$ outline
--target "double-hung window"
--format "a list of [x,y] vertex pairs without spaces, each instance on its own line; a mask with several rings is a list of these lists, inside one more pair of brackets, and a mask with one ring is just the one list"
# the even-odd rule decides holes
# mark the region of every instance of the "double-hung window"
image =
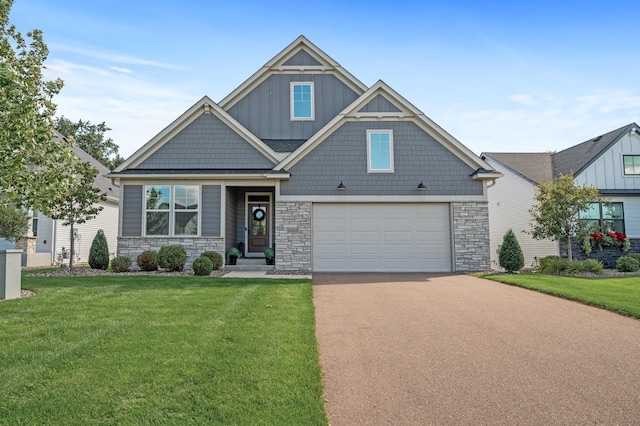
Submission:
[[145,235],[152,236],[191,235],[198,235],[199,191],[199,187],[195,185],[146,185],[145,190],[145,206],[146,210]]
[[314,120],[314,86],[313,82],[290,82],[290,100],[291,120]]
[[393,140],[393,134],[392,130],[367,130],[367,149],[368,173],[392,173],[394,169]]
[[38,219],[39,215],[38,211],[33,211],[32,218],[31,229],[31,233],[33,237],[37,237],[38,235]]
[[640,155],[623,155],[624,175],[640,175]]
[[580,212],[580,219],[586,221],[589,232],[616,232],[625,233],[624,215],[623,202],[612,202],[608,204],[600,203],[590,203],[585,211]]

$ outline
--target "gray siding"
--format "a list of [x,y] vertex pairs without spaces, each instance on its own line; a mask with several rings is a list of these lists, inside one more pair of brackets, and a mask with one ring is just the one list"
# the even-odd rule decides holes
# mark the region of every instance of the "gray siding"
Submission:
[[236,246],[237,242],[237,238],[236,234],[237,230],[237,197],[235,188],[226,188],[226,213],[225,236],[226,234],[225,243],[225,250],[231,247]]
[[287,66],[309,66],[307,65],[315,66],[323,65],[319,62],[303,49],[302,49],[294,55],[287,61],[282,65]]
[[[470,175],[475,171],[415,124],[409,121],[395,122],[359,121],[345,123],[299,162],[288,170],[291,174],[291,178],[281,182],[281,195],[418,195],[417,186],[422,181],[427,188],[423,195],[483,195],[483,182],[472,180]],[[392,129],[394,149],[394,173],[367,173],[367,162],[366,133],[367,129]],[[336,188],[341,180],[348,189],[342,193],[337,192]]]
[[218,185],[202,185],[202,220],[201,225],[202,227],[201,236],[220,236],[221,220],[221,187]]
[[161,147],[136,168],[141,169],[187,169],[191,168],[232,169],[273,168],[274,164],[213,114],[203,114]]
[[357,112],[399,112],[402,111],[387,99],[381,95],[378,95],[368,103],[361,109]]
[[[307,139],[333,118],[343,109],[357,98],[357,94],[332,74],[278,74],[271,76],[228,110],[229,114],[239,121],[252,132],[261,139]],[[290,121],[290,84],[294,81],[314,81],[315,111],[315,121]]]
[[142,185],[125,185],[122,187],[121,202],[123,203],[122,214],[122,236],[141,236],[143,215],[142,209],[143,207],[143,189]]

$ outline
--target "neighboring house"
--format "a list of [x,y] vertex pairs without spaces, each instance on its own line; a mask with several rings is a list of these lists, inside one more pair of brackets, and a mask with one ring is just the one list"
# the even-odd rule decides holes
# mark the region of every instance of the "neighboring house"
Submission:
[[[635,251],[640,251],[640,128],[635,122],[557,153],[483,153],[482,158],[505,175],[488,190],[491,237],[491,261],[494,268],[498,267],[498,251],[505,233],[509,228],[513,229],[523,249],[526,265],[530,265],[536,258],[559,254],[558,243],[548,240],[536,240],[524,232],[531,230],[529,209],[534,205],[535,188],[541,180],[550,181],[561,174],[573,174],[577,185],[596,186],[600,193],[611,200],[610,206],[593,205],[581,218],[589,221],[603,231],[614,231],[626,233]],[[575,256],[581,257],[581,242],[577,240],[572,247]]]
[[[62,262],[67,263],[71,240],[70,227],[62,225],[63,220],[55,220],[37,212],[31,212],[33,217],[26,237],[15,243],[0,239],[0,249],[7,248],[18,248],[23,250],[22,261],[22,266],[46,266]],[[94,181],[94,186],[107,194],[107,201],[98,203],[104,208],[97,217],[82,224],[74,224],[75,238],[75,255],[74,262],[87,262],[92,241],[99,229],[104,230],[110,252],[115,255],[117,244],[118,203],[119,190],[106,175],[110,172],[107,168],[79,147],[74,145],[71,150],[83,162],[90,162],[93,167],[97,169],[98,173]],[[56,138],[65,138],[60,133],[54,132]]]
[[426,271],[441,272],[483,270],[489,268],[489,239],[486,183],[501,175],[382,81],[368,88],[302,35],[220,102],[203,98],[108,175],[120,179],[121,193],[118,255],[135,258],[144,250],[180,243],[187,250],[189,264],[206,249],[221,252],[242,242],[247,257],[262,257],[264,248],[275,246],[276,269],[326,271]]

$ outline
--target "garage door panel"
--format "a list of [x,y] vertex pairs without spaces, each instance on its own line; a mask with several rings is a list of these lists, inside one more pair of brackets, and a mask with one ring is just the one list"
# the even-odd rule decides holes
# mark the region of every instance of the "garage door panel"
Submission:
[[313,270],[318,271],[408,271],[443,272],[451,271],[451,245],[449,205],[444,203],[440,204],[380,203],[313,204]]

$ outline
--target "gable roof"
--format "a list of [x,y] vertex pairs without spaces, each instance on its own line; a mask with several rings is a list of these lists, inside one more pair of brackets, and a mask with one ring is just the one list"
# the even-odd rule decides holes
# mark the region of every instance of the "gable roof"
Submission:
[[301,35],[262,67],[221,101],[219,105],[222,109],[227,110],[273,73],[310,71],[321,73],[332,72],[344,83],[358,94],[362,94],[367,90],[366,86],[350,73],[344,69],[341,65],[312,43],[308,39]]
[[498,153],[488,152],[481,155],[492,158],[515,173],[519,175],[532,183],[537,184],[542,180],[549,181],[553,179],[551,153]]
[[556,153],[522,153],[492,152],[482,153],[482,156],[490,157],[494,159],[526,179],[537,184],[542,180],[549,181],[561,174],[572,174],[576,176],[587,168],[599,157],[622,138],[626,134],[634,131],[638,132],[639,127],[635,122],[627,125]]
[[[483,161],[465,146],[439,126],[413,105],[381,80],[380,80],[342,111],[273,169],[280,170],[291,167],[303,158],[346,121],[370,118],[396,120],[410,119],[439,142],[455,154],[475,171],[474,178],[485,178],[494,179],[502,175],[493,171],[490,165]],[[393,106],[393,108],[383,108],[388,111],[380,111],[370,112],[367,106],[373,101],[379,103],[381,98],[385,100],[384,104]]]
[[127,169],[135,167],[148,158],[174,136],[199,117],[204,114],[213,114],[221,120],[247,142],[273,163],[277,164],[283,156],[279,154],[252,133],[220,107],[206,95],[201,100],[197,102],[177,119],[133,154],[124,162],[113,171],[112,174],[119,174]]

